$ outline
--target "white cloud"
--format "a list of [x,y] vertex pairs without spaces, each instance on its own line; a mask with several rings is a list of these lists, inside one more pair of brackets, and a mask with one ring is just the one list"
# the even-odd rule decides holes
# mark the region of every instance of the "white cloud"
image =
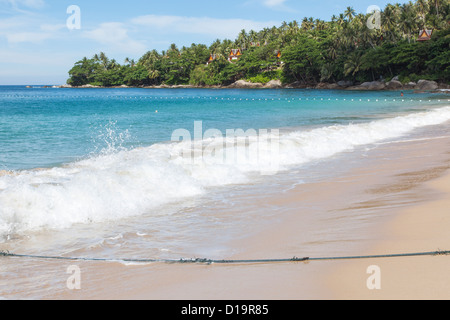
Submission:
[[59,23],[54,23],[49,19],[40,15],[38,15],[27,13],[17,13],[7,18],[0,19],[0,40],[6,39],[8,44],[28,43],[39,44],[46,40],[60,38],[63,34],[65,24]]
[[266,27],[270,27],[280,24],[276,21],[267,21],[263,22],[241,19],[221,19],[206,17],[193,17],[171,16],[146,15],[137,17],[131,20],[133,24],[146,27],[153,31],[160,33],[182,33],[197,34],[213,36],[216,38],[227,38],[234,39],[242,29],[258,31]]
[[9,4],[12,8],[16,10],[21,11],[20,7],[21,8],[34,9],[39,9],[45,6],[45,2],[42,0],[0,0],[0,3],[4,3]]
[[29,67],[44,68],[50,65],[55,66],[67,66],[67,62],[72,63],[75,57],[70,56],[62,55],[58,52],[47,52],[44,54],[36,54],[33,52],[24,52],[21,50],[0,50],[0,65],[2,66],[0,69],[0,74],[3,74],[8,69],[8,65],[10,70],[16,70],[18,65],[28,67],[24,70],[30,70]]
[[282,11],[294,13],[298,11],[296,10],[291,7],[287,5],[288,0],[249,0],[243,4],[255,6],[256,5],[265,7],[272,10],[278,11]]
[[22,29],[28,25],[27,20],[22,17],[10,17],[8,18],[0,19],[0,33],[18,29]]
[[67,25],[65,24],[52,24],[44,23],[40,25],[40,29],[43,31],[50,32],[56,32],[67,28]]
[[276,7],[284,5],[284,2],[285,4],[286,0],[264,0],[263,4],[268,7]]
[[117,22],[109,22],[107,23],[103,23],[96,29],[90,31],[86,31],[83,33],[84,37],[95,41],[99,43],[120,51],[124,53],[128,53],[132,54],[139,53],[144,53],[147,47],[141,42],[132,39],[128,34],[128,30],[125,25],[125,24]]
[[56,39],[61,37],[63,31],[66,26],[63,24],[57,24],[43,23],[43,21],[31,20],[23,16],[18,16],[0,20],[0,37],[4,37],[9,44],[28,43],[39,44],[48,39]]
[[43,42],[45,40],[52,38],[52,34],[48,33],[38,32],[21,32],[17,33],[10,33],[6,34],[7,42],[13,44],[18,43],[22,43],[26,42],[30,43],[39,44]]

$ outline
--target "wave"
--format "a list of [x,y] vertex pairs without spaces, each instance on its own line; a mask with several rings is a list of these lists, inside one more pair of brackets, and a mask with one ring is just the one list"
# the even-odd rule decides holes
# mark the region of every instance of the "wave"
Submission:
[[420,127],[440,124],[450,120],[450,107],[444,107],[433,110],[364,123],[329,126],[280,134],[277,130],[261,131],[257,135],[211,136],[195,141],[186,140],[155,144],[148,147],[104,153],[60,167],[12,172],[0,172],[0,236],[47,228],[56,229],[67,228],[75,224],[108,221],[157,212],[159,207],[208,193],[209,188],[251,182],[254,175],[272,174],[321,159],[325,159],[345,151],[350,151],[359,146],[376,143],[403,136]]

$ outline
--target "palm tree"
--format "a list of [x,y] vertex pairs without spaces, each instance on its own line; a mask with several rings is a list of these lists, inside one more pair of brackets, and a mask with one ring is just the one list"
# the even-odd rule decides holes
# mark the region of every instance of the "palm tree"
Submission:
[[234,48],[234,42],[228,39],[224,39],[220,44],[218,48],[219,54],[223,55],[224,56],[228,56],[229,52]]
[[427,0],[417,0],[416,4],[418,8],[421,15],[420,17],[422,21],[423,27],[424,28],[425,28],[426,22],[426,13],[428,10],[428,5]]
[[398,22],[397,24],[398,18],[398,11],[395,6],[394,6],[390,4],[388,5],[387,5],[382,15],[381,14],[382,21],[381,22],[382,29],[385,35],[388,39],[392,41],[396,41],[397,37],[396,38]]
[[129,59],[127,56],[124,61],[124,63],[129,65],[130,67],[134,67],[135,65],[135,60],[133,59]]
[[109,64],[109,60],[104,52],[100,52],[100,55],[98,57],[100,60],[104,69],[107,70]]
[[180,53],[180,52],[176,44],[174,43],[173,42],[170,46],[170,47],[167,52],[168,53],[176,53],[176,54]]
[[134,59],[129,59],[128,57],[126,58],[125,59],[124,63],[130,65],[128,66],[133,67],[137,64],[136,63]]
[[333,75],[333,73],[334,65],[331,63],[326,63],[322,66],[321,71],[321,78],[320,80],[321,82],[329,80]]
[[161,59],[161,55],[155,50],[151,50],[153,51],[149,51],[141,57],[138,63],[140,65],[144,66],[147,70],[148,71],[153,70],[156,62]]
[[375,48],[374,42],[374,37],[376,32],[374,30],[370,29],[365,25],[364,25],[360,27],[358,34],[359,35],[358,38],[361,39],[362,43],[365,45],[369,44],[373,47],[371,48]]
[[115,69],[119,67],[120,67],[120,66],[115,59],[113,59],[109,62],[108,67],[108,69]]
[[250,30],[248,37],[251,43],[252,42],[256,42],[256,41],[258,37],[257,37],[258,35],[256,31],[252,30]]
[[148,71],[148,75],[149,79],[154,80],[158,78],[159,78],[160,74],[159,70],[153,69],[149,70]]
[[318,30],[324,30],[325,28],[325,22],[323,20],[317,19],[315,21],[315,29]]
[[329,47],[327,51],[328,56],[331,60],[335,60],[336,59],[338,55],[337,48],[339,46],[335,45],[333,45]]
[[346,76],[350,75],[354,76],[360,71],[362,64],[362,55],[356,52],[353,52],[345,63],[344,66],[344,73]]
[[407,3],[402,6],[401,9],[400,19],[399,26],[404,35],[408,38],[408,42],[411,42],[411,38],[412,32],[413,30],[417,29],[417,17],[414,6],[413,7],[412,3]]
[[439,15],[439,10],[440,0],[433,0],[436,11],[436,14]]
[[236,41],[239,46],[243,49],[246,49],[247,47],[248,41],[248,37],[247,33],[245,29],[242,29],[238,36],[237,40]]
[[344,17],[345,17],[351,22],[356,14],[356,11],[352,8],[354,7],[347,7],[346,11],[344,13]]
[[302,22],[301,27],[304,31],[308,31],[312,29],[314,25],[313,24],[312,22],[311,24],[311,20],[306,17],[305,17]]

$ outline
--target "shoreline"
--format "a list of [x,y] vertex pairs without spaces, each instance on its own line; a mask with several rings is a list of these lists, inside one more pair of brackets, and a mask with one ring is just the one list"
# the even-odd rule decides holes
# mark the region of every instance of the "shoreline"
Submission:
[[[393,254],[408,252],[447,250],[447,235],[450,224],[445,214],[450,193],[450,129],[447,122],[431,129],[423,128],[405,140],[377,144],[364,151],[351,152],[325,164],[327,169],[324,180],[296,185],[279,185],[267,194],[255,192],[243,196],[244,200],[233,208],[218,208],[212,205],[208,210],[218,210],[217,214],[224,214],[227,220],[238,218],[240,214],[248,214],[255,222],[248,230],[242,227],[244,234],[230,240],[229,247],[233,249],[219,259],[286,259],[294,256],[315,258],[338,256]],[[185,299],[189,300],[222,299],[240,300],[259,299],[273,300],[348,299],[369,299],[423,297],[422,292],[432,291],[437,299],[447,298],[448,283],[431,276],[444,276],[448,266],[448,257],[415,257],[356,261],[311,261],[276,264],[235,264],[231,265],[207,264],[166,264],[162,263],[134,264],[116,262],[27,260],[7,259],[6,263],[26,274],[31,270],[41,278],[49,280],[35,285],[43,288],[34,292],[33,278],[13,279],[9,290],[22,291],[21,299],[37,295],[46,299],[142,299],[164,300]],[[382,272],[382,290],[374,292],[366,288],[368,265],[380,265]],[[68,275],[66,270],[71,265],[80,266],[82,274],[82,288],[79,292],[65,288]],[[432,273],[413,287],[406,287],[407,281],[422,273],[426,269]],[[26,283],[25,288],[33,288],[29,293],[14,281]],[[295,179],[303,178],[301,173],[292,173]],[[333,171],[333,166],[339,169],[336,177]],[[412,233],[412,225],[420,231]],[[427,213],[437,211],[436,215],[431,216]],[[388,283],[394,284],[395,293]],[[254,213],[261,213],[262,220]],[[390,276],[396,273],[405,273],[401,275]],[[355,162],[347,166],[346,161]],[[131,250],[129,258],[133,258]]]
[[265,84],[261,83],[254,83],[243,80],[239,80],[234,83],[229,85],[213,85],[209,86],[205,85],[167,85],[141,86],[128,86],[124,85],[107,87],[90,85],[76,86],[67,85],[53,86],[46,87],[81,89],[90,88],[105,89],[109,88],[118,89],[134,88],[147,89],[306,89],[329,90],[358,91],[407,91],[412,90],[417,93],[429,92],[436,93],[450,93],[450,84],[442,83],[438,83],[434,81],[420,80],[416,83],[403,84],[397,80],[393,80],[388,82],[380,81],[367,82],[359,84],[347,81],[341,81],[334,83],[327,83],[309,84],[299,83],[283,84],[278,80],[273,80]]
[[[286,212],[254,230],[247,236],[233,241],[232,245],[237,251],[228,259],[288,258],[294,255],[311,257],[391,254],[448,250],[450,218],[446,211],[450,202],[450,136],[447,128],[444,138],[406,141],[394,146],[388,145],[390,158],[386,158],[386,154],[375,152],[374,158],[338,178],[296,187],[287,193],[265,199],[256,204],[262,212],[281,206]],[[70,299],[206,300],[300,300],[335,299],[448,299],[450,280],[446,275],[450,256],[434,257],[410,257],[336,261],[313,261],[273,264],[210,265],[204,264],[181,265],[167,264],[127,265],[116,263],[105,264],[88,262],[79,263],[85,275],[83,286],[87,289],[76,292],[66,291],[53,298]],[[367,268],[372,265],[380,266],[382,274],[382,290],[369,290],[367,286]]]

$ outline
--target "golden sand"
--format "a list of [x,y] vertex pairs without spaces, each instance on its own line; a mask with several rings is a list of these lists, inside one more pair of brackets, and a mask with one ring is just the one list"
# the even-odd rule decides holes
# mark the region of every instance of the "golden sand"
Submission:
[[[231,259],[287,258],[294,256],[318,257],[323,256],[393,254],[450,250],[450,182],[448,150],[450,146],[450,138],[405,145],[396,148],[397,156],[394,161],[377,159],[370,165],[359,168],[340,178],[299,186],[291,191],[268,198],[258,203],[261,209],[282,208],[285,213],[272,220],[269,225],[251,232],[247,236],[235,241],[236,255],[224,258]],[[85,262],[79,264],[83,272],[82,291],[65,291],[54,298],[63,299],[221,299],[238,300],[243,299],[292,300],[317,299],[450,299],[450,256],[423,256],[350,260],[231,265],[169,264],[127,265],[117,263],[99,263]],[[379,289],[367,285],[373,275],[378,275]],[[373,273],[372,265],[381,273]]]

